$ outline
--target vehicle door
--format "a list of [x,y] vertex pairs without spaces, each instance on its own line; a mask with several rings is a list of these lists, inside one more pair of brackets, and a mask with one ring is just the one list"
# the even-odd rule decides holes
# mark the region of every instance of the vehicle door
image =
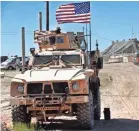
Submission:
[[16,58],[14,58],[9,64],[9,66],[13,66],[11,67],[16,68]]

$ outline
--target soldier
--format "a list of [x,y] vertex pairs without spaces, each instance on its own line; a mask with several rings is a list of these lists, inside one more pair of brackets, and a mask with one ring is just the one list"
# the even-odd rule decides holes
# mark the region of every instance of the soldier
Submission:
[[60,34],[61,32],[61,31],[60,27],[57,27],[56,30],[56,34]]

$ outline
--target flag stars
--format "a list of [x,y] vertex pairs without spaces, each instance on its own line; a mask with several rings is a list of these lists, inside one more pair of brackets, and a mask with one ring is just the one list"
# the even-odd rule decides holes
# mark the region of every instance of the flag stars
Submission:
[[75,14],[79,14],[88,13],[90,12],[90,3],[88,2],[85,2],[81,3],[76,3],[74,4],[75,8]]

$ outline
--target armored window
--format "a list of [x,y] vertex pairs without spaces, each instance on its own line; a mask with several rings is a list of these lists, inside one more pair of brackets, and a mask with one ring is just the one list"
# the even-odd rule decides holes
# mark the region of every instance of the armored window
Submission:
[[63,36],[57,36],[56,39],[56,43],[59,44],[64,43],[64,39]]
[[50,55],[46,56],[36,56],[35,58],[34,65],[46,64],[52,60],[52,56]]
[[40,38],[40,39],[43,45],[48,45],[50,43],[49,38],[45,37],[44,37]]
[[67,64],[71,63],[76,64],[80,64],[81,58],[80,60],[80,55],[75,55],[77,54],[73,55],[62,55],[61,60],[67,63]]
[[10,62],[14,62],[12,63],[16,62],[16,59],[14,59]]
[[6,62],[12,62],[14,58],[10,58],[5,61]]

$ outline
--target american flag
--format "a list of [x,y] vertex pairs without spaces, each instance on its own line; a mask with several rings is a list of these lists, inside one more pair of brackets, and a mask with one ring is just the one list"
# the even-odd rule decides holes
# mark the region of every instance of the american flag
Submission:
[[74,3],[63,5],[60,6],[59,9],[56,10],[56,19],[58,23],[58,24],[65,23],[90,23],[91,14],[90,11],[90,2],[84,2],[80,3]]

